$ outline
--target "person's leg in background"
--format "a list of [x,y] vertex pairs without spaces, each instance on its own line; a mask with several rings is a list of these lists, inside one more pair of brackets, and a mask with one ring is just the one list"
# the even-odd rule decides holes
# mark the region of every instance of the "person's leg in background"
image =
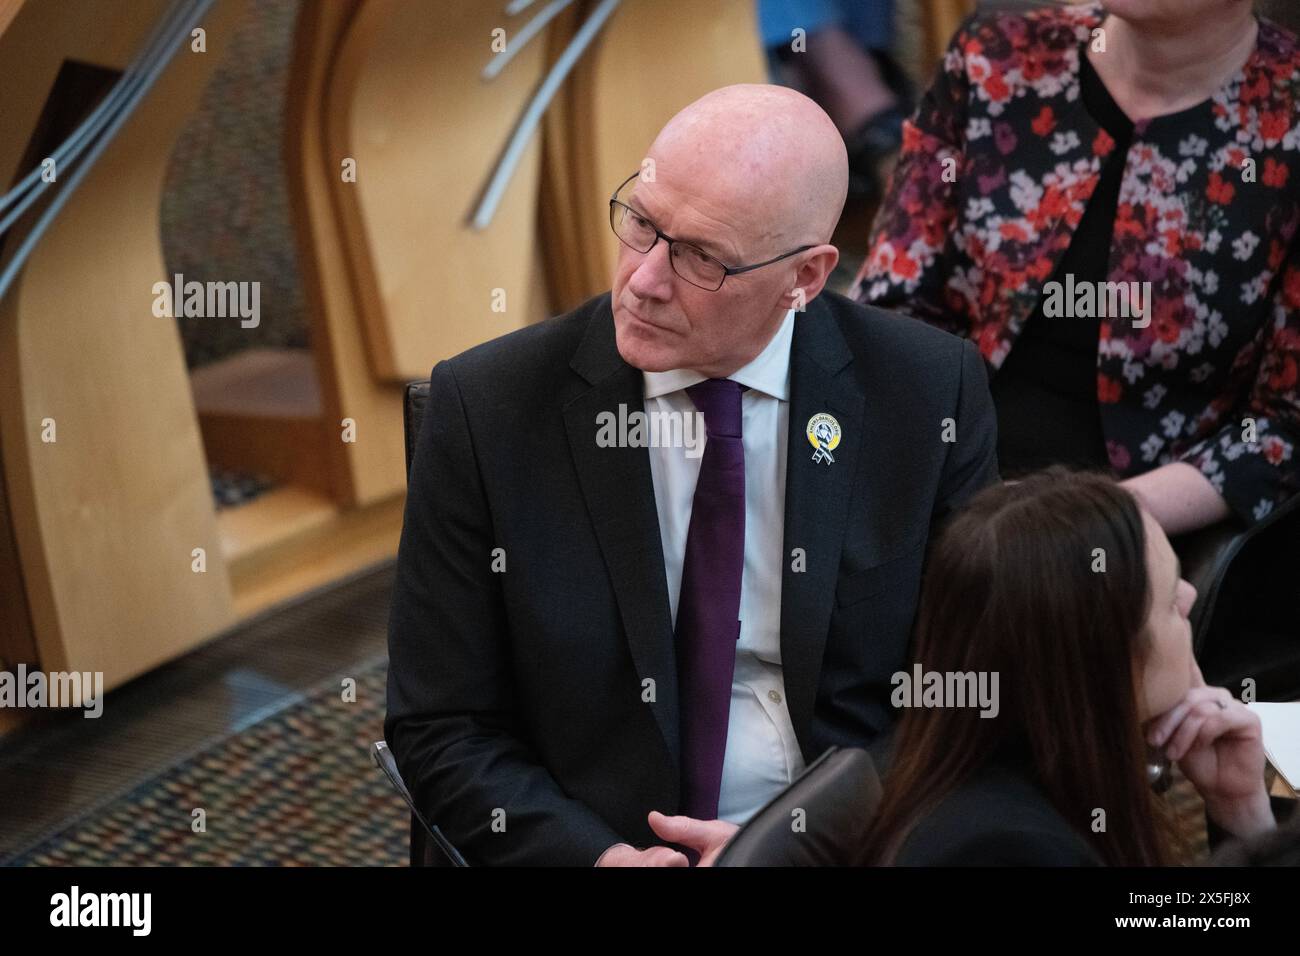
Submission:
[[[777,60],[785,80],[818,102],[840,129],[849,151],[852,193],[863,199],[875,199],[881,191],[879,167],[897,149],[908,106],[902,75],[888,54],[893,42],[894,0],[757,0],[760,31],[764,46]],[[793,30],[803,29],[806,40],[806,52],[793,52]]]

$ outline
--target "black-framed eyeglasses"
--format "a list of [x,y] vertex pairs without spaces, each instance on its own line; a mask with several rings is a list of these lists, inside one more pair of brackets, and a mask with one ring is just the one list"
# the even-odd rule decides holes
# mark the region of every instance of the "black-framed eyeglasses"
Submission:
[[742,274],[777,262],[815,247],[805,245],[760,263],[742,266],[728,266],[691,243],[672,238],[658,229],[656,225],[618,198],[622,190],[640,174],[635,172],[615,190],[610,199],[610,219],[611,227],[618,239],[633,250],[643,254],[648,253],[661,238],[668,243],[670,265],[675,273],[685,281],[706,291],[717,291],[727,276]]

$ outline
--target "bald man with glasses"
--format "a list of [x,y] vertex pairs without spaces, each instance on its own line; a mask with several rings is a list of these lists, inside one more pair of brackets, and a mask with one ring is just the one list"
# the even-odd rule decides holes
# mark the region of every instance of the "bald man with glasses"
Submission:
[[[717,89],[686,108],[663,127],[639,172],[613,190],[609,221],[621,244],[611,289],[568,314],[476,347],[433,368],[429,403],[414,457],[391,612],[387,739],[417,803],[473,864],[708,865],[734,830],[831,746],[870,746],[891,726],[891,676],[903,666],[927,543],[944,518],[997,476],[995,423],[983,362],[969,343],[823,290],[840,254],[829,242],[846,198],[848,170],[843,141],[825,112],[802,94],[778,86],[744,85]],[[704,451],[647,435],[692,435],[690,428],[601,430],[640,415],[659,422],[700,421]]]

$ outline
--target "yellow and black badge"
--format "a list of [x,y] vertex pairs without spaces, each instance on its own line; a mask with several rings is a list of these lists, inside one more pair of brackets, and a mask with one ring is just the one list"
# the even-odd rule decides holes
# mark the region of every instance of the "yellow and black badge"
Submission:
[[841,428],[837,420],[829,413],[817,413],[808,420],[806,431],[807,436],[815,451],[811,459],[815,462],[825,461],[828,464],[835,462],[831,453],[841,441]]

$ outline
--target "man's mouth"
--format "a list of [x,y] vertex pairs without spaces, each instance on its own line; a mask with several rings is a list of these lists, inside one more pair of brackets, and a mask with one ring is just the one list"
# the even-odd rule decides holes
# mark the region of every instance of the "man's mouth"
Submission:
[[640,323],[661,331],[667,332],[671,332],[674,330],[663,324],[644,317],[638,313],[624,306],[624,310],[631,318]]

